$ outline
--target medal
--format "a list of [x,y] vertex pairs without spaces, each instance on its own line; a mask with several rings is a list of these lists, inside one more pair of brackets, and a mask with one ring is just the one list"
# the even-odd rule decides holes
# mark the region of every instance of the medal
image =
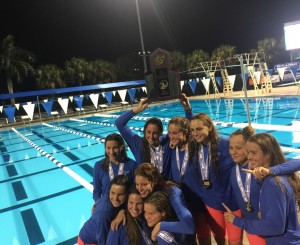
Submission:
[[208,180],[204,180],[203,182],[203,186],[207,189],[211,188],[211,182]]
[[247,202],[246,205],[246,209],[248,212],[252,212],[253,210],[253,208],[250,202]]
[[259,211],[257,215],[260,220],[261,218],[261,212]]
[[208,145],[207,156],[207,157],[205,160],[204,148],[202,144],[201,143],[198,153],[199,162],[202,178],[203,182],[202,183],[203,187],[207,189],[211,188],[211,183],[209,179],[209,166],[211,161],[210,150],[210,145]]
[[238,185],[239,188],[244,201],[245,201],[246,206],[246,210],[249,212],[253,212],[253,208],[250,201],[250,195],[251,177],[251,173],[247,173],[246,175],[245,186],[244,188],[243,183],[240,173],[239,166],[240,165],[236,164],[236,178]]

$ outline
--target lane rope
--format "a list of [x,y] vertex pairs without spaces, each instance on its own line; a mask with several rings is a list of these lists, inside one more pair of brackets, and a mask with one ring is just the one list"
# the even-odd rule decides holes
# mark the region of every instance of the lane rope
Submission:
[[21,137],[28,143],[41,153],[43,155],[49,159],[49,160],[55,164],[64,171],[71,177],[81,185],[83,186],[92,193],[93,191],[93,185],[79,175],[75,172],[69,168],[64,165],[64,164],[60,162],[56,159],[50,154],[42,149],[42,148],[35,144],[27,138],[14,128],[12,128],[13,131]]
[[43,123],[43,125],[53,128],[63,131],[73,134],[88,138],[93,139],[99,142],[103,143],[105,142],[105,138],[97,137],[83,133],[82,133],[72,130],[61,127],[56,126],[45,123]]

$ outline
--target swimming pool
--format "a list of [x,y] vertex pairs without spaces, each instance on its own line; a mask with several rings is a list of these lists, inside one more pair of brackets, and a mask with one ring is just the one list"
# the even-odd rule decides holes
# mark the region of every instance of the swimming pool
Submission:
[[[109,114],[98,114],[83,118],[37,125],[30,125],[26,127],[0,131],[0,149],[1,153],[0,162],[0,220],[1,225],[0,236],[3,244],[23,245],[32,244],[75,244],[79,230],[85,221],[89,218],[93,202],[91,190],[91,186],[94,163],[104,157],[104,138],[109,134],[117,131],[114,125],[115,118],[124,112],[116,112]],[[300,157],[300,97],[270,97],[264,98],[249,99],[250,116],[253,127],[257,128],[257,132],[267,132],[273,134],[278,140],[285,151],[287,157]],[[210,114],[218,128],[219,134],[226,136],[247,124],[247,115],[245,111],[245,101],[241,99],[217,99],[215,100],[191,100],[193,113],[202,112]],[[148,118],[154,116],[161,118],[164,124],[164,131],[166,132],[169,119],[175,115],[185,115],[181,105],[176,102],[149,107],[128,123],[137,133],[142,134],[143,125]],[[128,155],[132,157],[131,153],[128,149]]]

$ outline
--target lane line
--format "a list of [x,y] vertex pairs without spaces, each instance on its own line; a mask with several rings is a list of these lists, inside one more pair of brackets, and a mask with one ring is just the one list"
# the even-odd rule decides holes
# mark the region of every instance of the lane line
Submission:
[[56,159],[50,154],[28,139],[18,131],[14,128],[12,128],[13,131],[20,136],[28,143],[31,145],[43,155],[47,157],[48,159],[54,163],[76,181],[87,189],[91,192],[93,192],[93,185],[91,184],[79,175],[72,170],[67,167]]
[[73,130],[70,130],[65,128],[52,125],[45,123],[43,123],[43,125],[53,128],[63,131],[77,135],[88,138],[93,139],[99,142],[103,143],[105,142],[105,138],[96,137],[94,136],[83,133],[78,132]]

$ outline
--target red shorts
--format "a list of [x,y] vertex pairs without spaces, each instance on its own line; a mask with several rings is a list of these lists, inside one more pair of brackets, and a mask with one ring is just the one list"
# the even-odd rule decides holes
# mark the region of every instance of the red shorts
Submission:
[[[213,234],[216,238],[222,239],[226,237],[226,232],[229,242],[231,242],[236,243],[242,241],[242,237],[243,231],[242,229],[230,223],[225,221],[224,212],[219,210],[214,209],[206,205],[205,205],[209,214],[208,217],[208,222]],[[238,210],[234,212],[233,212],[236,216],[241,217],[241,212],[242,211]]]
[[77,244],[80,245],[98,245],[96,244],[90,244],[84,243],[81,239],[79,235],[78,237]]

